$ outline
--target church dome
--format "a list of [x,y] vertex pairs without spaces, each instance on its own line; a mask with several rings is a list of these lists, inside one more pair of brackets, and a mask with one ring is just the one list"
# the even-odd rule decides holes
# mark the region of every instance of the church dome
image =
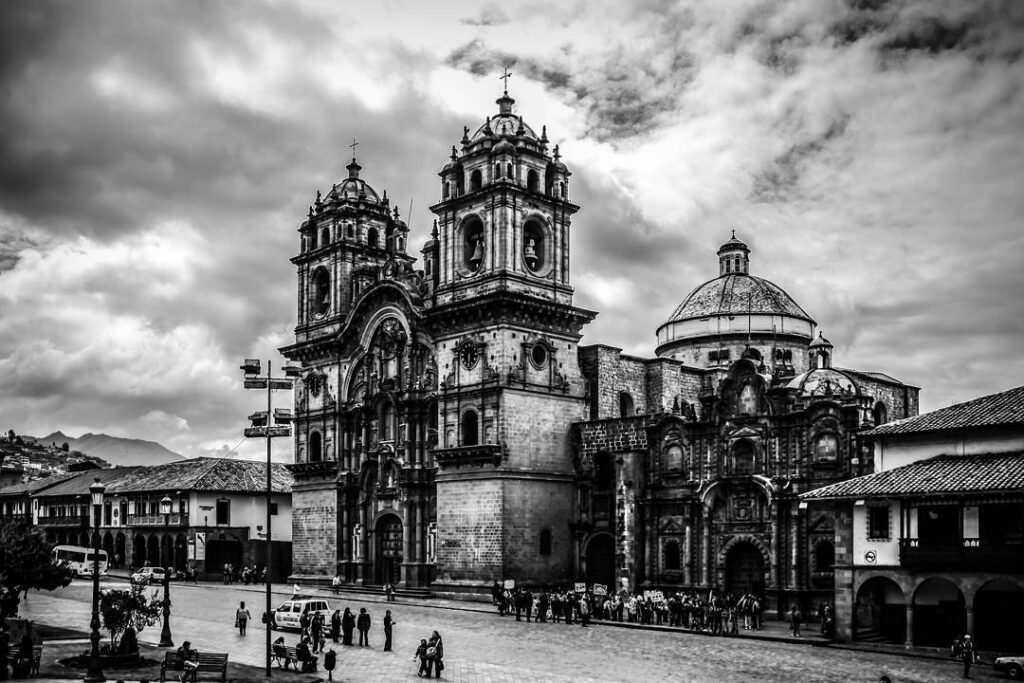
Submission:
[[818,368],[796,376],[787,384],[787,389],[798,390],[802,396],[853,396],[858,395],[859,391],[854,381],[844,373],[831,368]]
[[522,118],[512,113],[512,106],[515,100],[506,93],[495,102],[499,105],[499,114],[486,120],[469,139],[470,143],[475,143],[488,137],[517,136],[538,142],[538,137],[531,127],[523,122]]
[[810,316],[780,287],[767,280],[744,273],[731,273],[717,278],[701,285],[688,294],[672,314],[668,322],[672,322],[718,315],[733,315],[762,314],[791,316],[810,320]]
[[349,177],[334,186],[328,195],[328,199],[336,199],[344,201],[355,201],[362,200],[373,203],[380,203],[380,197],[371,186],[358,176],[362,166],[353,158],[352,162],[346,166],[349,172]]

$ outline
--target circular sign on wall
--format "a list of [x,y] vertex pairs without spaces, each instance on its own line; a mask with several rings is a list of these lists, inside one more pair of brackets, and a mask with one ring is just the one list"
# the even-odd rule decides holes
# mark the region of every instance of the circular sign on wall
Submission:
[[876,562],[877,558],[876,550],[869,550],[864,553],[864,558],[866,562],[872,564]]

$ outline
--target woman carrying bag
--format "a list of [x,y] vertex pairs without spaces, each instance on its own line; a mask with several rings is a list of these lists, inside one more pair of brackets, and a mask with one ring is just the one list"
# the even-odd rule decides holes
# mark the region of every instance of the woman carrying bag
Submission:
[[247,623],[251,616],[245,605],[245,601],[241,601],[236,613],[235,623],[235,627],[239,629],[240,635],[244,636],[246,632]]

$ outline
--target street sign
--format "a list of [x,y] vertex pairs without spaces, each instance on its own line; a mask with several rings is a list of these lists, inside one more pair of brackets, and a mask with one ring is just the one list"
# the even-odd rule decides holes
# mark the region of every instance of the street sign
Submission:
[[507,590],[511,590],[515,589],[516,584],[515,579],[505,579],[503,583],[503,587]]
[[603,596],[607,595],[607,586],[603,584],[599,584],[595,583],[592,589],[593,594],[599,596]]
[[660,602],[664,600],[663,593],[659,590],[645,590],[644,595],[645,599],[649,599],[653,602]]
[[574,582],[574,591],[578,593],[586,592],[586,584],[581,582]]
[[270,379],[270,390],[291,390],[293,387],[292,380],[286,379]]
[[245,389],[267,389],[267,379],[244,379],[243,384]]

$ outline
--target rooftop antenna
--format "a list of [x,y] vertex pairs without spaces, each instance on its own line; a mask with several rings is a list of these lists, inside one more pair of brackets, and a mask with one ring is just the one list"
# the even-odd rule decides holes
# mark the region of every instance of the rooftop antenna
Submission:
[[412,219],[413,197],[410,198],[409,209],[407,215],[407,226],[411,231],[412,223]]

